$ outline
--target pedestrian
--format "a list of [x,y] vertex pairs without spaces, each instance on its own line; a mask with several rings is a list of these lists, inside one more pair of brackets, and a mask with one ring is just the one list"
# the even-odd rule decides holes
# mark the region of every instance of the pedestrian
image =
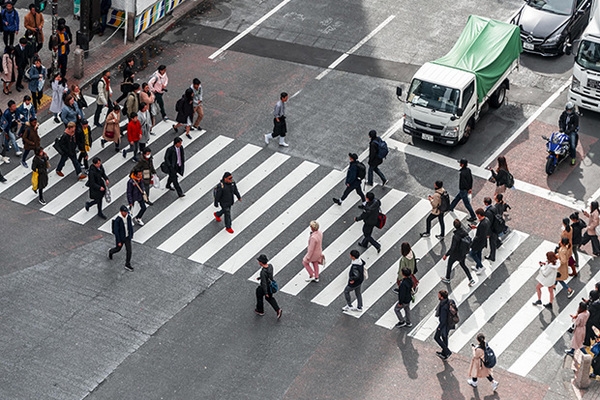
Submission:
[[442,350],[435,353],[443,360],[448,359],[452,353],[448,347],[448,335],[451,328],[449,323],[450,311],[450,301],[448,298],[448,293],[445,289],[438,292],[438,298],[439,302],[436,308],[435,315],[440,320],[435,332],[434,339],[441,348]]
[[485,337],[483,333],[479,333],[476,338],[478,343],[477,346],[472,343],[472,351],[473,355],[471,361],[469,369],[469,374],[470,378],[467,381],[468,384],[477,389],[477,382],[478,378],[486,378],[491,384],[492,389],[495,393],[500,382],[495,381],[492,375],[493,372],[491,368],[487,368],[484,364],[485,356],[487,345],[485,341]]
[[142,128],[138,116],[137,112],[132,112],[129,116],[129,121],[127,127],[127,138],[130,145],[128,149],[123,149],[123,157],[126,158],[128,151],[133,153],[132,161],[136,163],[138,162],[137,156],[139,148],[139,142],[142,137]]
[[572,245],[573,255],[575,262],[574,268],[576,269],[580,267],[579,260],[579,251],[582,241],[582,234],[583,230],[586,226],[585,222],[579,218],[579,212],[574,212],[570,215],[571,227],[573,232],[572,235]]
[[22,82],[26,67],[28,66],[29,62],[33,55],[30,50],[31,48],[28,44],[26,36],[19,39],[19,43],[15,47],[14,54],[15,62],[17,69],[16,88],[18,92],[24,89]]
[[94,123],[96,127],[100,126],[100,119],[101,113],[104,107],[108,107],[108,112],[109,114],[113,107],[111,98],[112,92],[110,85],[110,74],[111,74],[109,70],[103,70],[101,79],[100,79],[97,84],[98,93],[96,103],[97,104],[94,116]]
[[266,255],[262,254],[256,259],[261,267],[259,278],[259,285],[256,290],[256,299],[257,301],[255,311],[256,315],[264,316],[264,306],[263,297],[273,308],[277,315],[277,319],[280,319],[282,315],[282,310],[279,306],[273,294],[271,283],[274,279],[273,272],[273,266],[268,263],[268,259]]
[[502,193],[497,193],[494,197],[495,202],[494,206],[495,210],[495,213],[501,216],[506,221],[510,219],[507,211],[511,209],[510,205],[505,202]]
[[139,149],[142,154],[150,140],[150,135],[152,127],[152,123],[151,116],[149,110],[148,104],[141,102],[140,105],[140,109],[137,113],[139,122],[141,127],[142,133],[141,137],[139,141]]
[[559,267],[557,263],[558,259],[554,252],[546,252],[546,262],[539,261],[540,270],[536,278],[537,282],[536,287],[537,301],[533,302],[533,305],[542,305],[541,296],[541,291],[542,287],[547,287],[549,292],[549,302],[543,306],[551,309],[554,298],[554,290],[556,281],[557,273]]
[[359,216],[354,218],[354,222],[363,221],[363,227],[362,231],[364,236],[363,240],[359,241],[358,245],[367,249],[369,243],[373,245],[376,248],[378,255],[381,250],[381,245],[373,238],[372,233],[378,222],[378,217],[381,204],[380,200],[376,199],[373,192],[368,192],[366,195],[367,202],[363,207],[363,212]]
[[468,287],[471,287],[476,283],[466,265],[465,260],[467,254],[468,254],[471,241],[467,232],[463,227],[461,222],[459,219],[455,219],[453,223],[454,229],[451,246],[443,256],[443,260],[445,260],[449,257],[446,269],[445,277],[443,277],[441,281],[449,285],[451,277],[451,273],[454,263],[458,261],[461,267],[465,273],[469,281]]
[[56,48],[58,65],[59,70],[62,76],[66,76],[67,69],[68,63],[68,56],[70,52],[70,44],[72,43],[72,39],[66,29],[66,25],[58,24],[56,34],[58,39]]
[[101,0],[100,6],[101,22],[101,29],[99,33],[98,34],[99,36],[103,36],[107,26],[108,18],[109,11],[112,6],[112,1],[110,0]]
[[576,156],[578,140],[579,117],[575,111],[575,107],[573,102],[570,101],[565,104],[565,110],[561,114],[558,121],[560,133],[561,132],[565,133],[569,138],[569,142],[570,148],[569,154],[571,159],[571,165],[575,165],[576,161]]
[[4,144],[3,157],[11,144],[15,152],[15,156],[21,156],[22,152],[17,143],[16,138],[17,133],[20,129],[20,122],[18,117],[17,106],[13,100],[9,100],[7,104],[8,108],[4,112],[2,115],[3,120],[1,125],[4,125]]
[[586,324],[589,318],[590,314],[587,308],[588,308],[587,303],[583,301],[579,303],[578,309],[575,315],[569,315],[573,321],[573,329],[571,345],[570,349],[565,350],[566,355],[574,356],[575,349],[582,349],[584,352],[584,342],[586,330]]
[[2,92],[7,95],[12,93],[11,89],[13,84],[16,80],[17,72],[17,65],[15,57],[15,50],[13,46],[7,46],[4,51],[2,59],[2,63],[3,71],[2,79],[4,87]]
[[48,185],[48,176],[49,158],[42,147],[38,146],[35,150],[35,155],[32,161],[32,171],[37,172],[38,176],[37,192],[38,196],[38,200],[41,205],[46,205],[43,193],[44,188]]
[[459,192],[450,204],[449,211],[453,212],[458,203],[462,200],[465,207],[471,216],[466,220],[469,222],[475,222],[477,219],[471,204],[471,197],[473,185],[473,179],[471,171],[468,167],[468,161],[466,158],[462,158],[458,161],[460,166],[459,177]]
[[72,39],[73,37],[72,32],[69,26],[65,24],[67,23],[66,22],[65,18],[61,18],[63,17],[57,19],[57,27],[60,26],[64,26],[64,28],[68,41],[68,45],[71,45],[72,43]]
[[583,210],[582,211],[585,216],[589,218],[587,229],[582,238],[581,247],[591,241],[592,245],[592,251],[594,256],[600,256],[600,245],[597,234],[596,229],[598,227],[600,218],[598,201],[592,201],[590,204],[590,212]]
[[85,118],[82,110],[80,109],[73,96],[69,93],[64,96],[64,104],[61,111],[60,116],[62,121],[66,126],[69,122],[73,122],[80,125],[82,120]]
[[33,106],[31,97],[28,95],[23,96],[23,101],[20,106],[17,107],[17,112],[19,120],[21,123],[21,128],[18,135],[21,138],[25,128],[25,123],[26,123],[32,120],[32,118],[36,118],[36,111]]
[[63,99],[65,94],[68,93],[67,81],[64,77],[57,73],[54,77],[52,84],[52,99],[50,107],[50,111],[54,116],[54,122],[58,124],[61,122],[58,117],[62,110],[64,103]]
[[234,194],[239,201],[243,200],[237,188],[236,184],[233,180],[233,175],[229,172],[225,172],[221,181],[217,186],[214,197],[214,207],[221,207],[221,209],[213,214],[217,222],[221,222],[221,216],[225,216],[225,228],[228,233],[233,234],[234,230],[231,228],[232,224],[231,215],[231,207],[234,203]]
[[106,174],[100,158],[95,156],[92,160],[92,164],[89,169],[89,175],[87,184],[85,185],[89,187],[89,196],[92,201],[85,202],[85,208],[88,212],[91,206],[96,205],[97,207],[97,216],[103,219],[107,219],[103,212],[102,207],[103,197],[104,199],[109,183],[110,183]]
[[43,13],[39,12],[35,4],[30,4],[29,7],[30,12],[24,16],[24,25],[25,29],[29,30],[34,34],[36,46],[35,49],[35,53],[37,53],[42,49],[44,40],[43,30],[44,24],[44,18]]
[[365,178],[366,170],[364,164],[358,161],[358,155],[355,153],[349,153],[349,165],[345,180],[346,188],[341,198],[333,198],[333,202],[341,206],[346,197],[354,190],[360,197],[363,204],[366,204],[365,196],[361,188],[361,181]]
[[74,99],[78,106],[80,110],[82,110],[88,107],[87,101],[86,101],[84,96],[81,92],[80,87],[76,84],[72,84],[70,87],[70,93],[71,95]]
[[593,327],[597,327],[600,326],[600,291],[596,289],[590,292],[588,301],[587,302],[589,314],[589,317],[586,323],[586,331],[584,341],[584,346],[591,346],[597,338],[596,334],[594,331]]
[[[123,67],[123,80],[120,86],[121,91],[121,95],[117,98],[116,103],[120,103],[123,99],[127,98],[129,93],[134,90],[133,86],[135,75],[133,68],[135,61],[134,57],[129,57],[127,58]],[[132,112],[137,112],[137,110],[127,109]]]
[[87,119],[82,119],[80,127],[76,128],[76,137],[79,150],[78,162],[84,166],[86,173],[89,171],[88,154],[90,152],[92,144],[91,130],[88,123]]
[[194,96],[192,88],[188,88],[182,96],[176,103],[176,112],[177,110],[176,121],[177,123],[173,125],[173,129],[177,135],[178,133],[178,128],[183,125],[185,125],[186,138],[191,139],[190,131],[192,124],[192,120],[194,115],[193,98]]
[[490,251],[489,255],[484,258],[492,262],[495,262],[496,250],[501,244],[498,237],[498,223],[496,216],[496,211],[493,205],[490,197],[484,197],[484,210],[486,217],[490,222],[490,229],[488,234],[488,238],[490,247]]
[[15,34],[18,36],[19,29],[20,25],[18,12],[15,10],[12,2],[7,2],[5,6],[1,13],[2,26],[4,45],[7,46],[13,46]]
[[319,265],[324,263],[324,256],[322,252],[322,246],[323,234],[319,229],[319,222],[312,220],[309,225],[311,230],[309,237],[307,251],[303,258],[302,263],[309,275],[307,282],[319,282]]
[[411,274],[410,276],[413,282],[412,287],[416,290],[418,283],[418,281],[414,274],[416,273],[416,258],[408,242],[403,242],[401,245],[401,258],[400,258],[398,271],[396,285],[398,286],[392,290],[396,293],[398,293],[400,284],[403,278],[402,270],[406,268],[410,270]]
[[130,178],[127,183],[126,194],[129,206],[129,210],[133,213],[133,208],[136,202],[140,205],[140,210],[134,218],[134,222],[142,227],[144,224],[142,218],[146,210],[146,204],[147,196],[143,179],[143,174],[141,170],[134,170],[130,175]]
[[569,261],[572,255],[571,245],[567,237],[563,237],[560,242],[557,254],[560,264],[557,272],[556,279],[556,283],[560,283],[563,289],[567,290],[567,298],[571,298],[574,294],[574,290],[567,285],[566,280],[568,276]]
[[203,93],[202,89],[201,82],[198,78],[194,78],[191,88],[193,92],[193,103],[194,115],[197,115],[196,119],[193,124],[192,128],[196,130],[201,130],[200,124],[203,119],[204,115],[203,106],[202,101],[203,103]]
[[[354,249],[350,251],[351,265],[350,266],[348,283],[344,290],[344,293],[346,304],[342,309],[342,311],[355,311],[362,312],[363,303],[362,301],[361,286],[364,280],[365,274],[364,270],[366,263],[360,257],[360,253]],[[354,291],[357,301],[357,307],[352,307],[350,292]]]
[[497,165],[496,169],[488,168],[491,172],[492,176],[490,180],[496,183],[495,195],[496,194],[505,192],[510,178],[509,175],[509,171],[506,160],[505,156],[498,156],[497,161]]
[[[394,309],[399,322],[394,326],[398,328],[405,327],[413,327],[410,318],[410,303],[412,299],[412,294],[413,282],[411,278],[411,271],[407,268],[403,268],[401,271],[403,279],[401,281],[398,292],[398,302]],[[402,316],[402,310],[404,310],[404,316]]]
[[126,256],[125,269],[131,272],[135,271],[131,264],[132,252],[132,240],[134,232],[134,229],[131,217],[129,214],[127,206],[123,205],[120,208],[120,213],[112,222],[113,229],[112,229],[115,236],[116,246],[110,249],[108,255],[109,259],[112,260],[114,254],[120,252],[124,245],[126,249]]
[[163,96],[167,92],[168,78],[165,65],[160,65],[149,80],[148,84],[151,92],[153,92],[155,96],[155,101],[159,106],[162,117],[163,120],[168,121],[169,119],[167,116],[164,105],[164,101]]
[[154,204],[149,200],[150,190],[153,184],[153,180],[156,173],[153,163],[152,151],[149,147],[145,147],[145,149],[141,152],[142,156],[134,168],[134,170],[138,170],[142,171],[142,177],[144,184],[144,186],[148,199],[146,203],[151,206]]
[[[47,69],[43,66],[39,57],[34,57],[33,64],[29,70],[29,74],[30,78],[28,85],[28,87],[31,93],[32,100],[34,107],[37,111],[40,106],[43,95],[43,90],[45,82],[45,78],[47,74]],[[54,100],[54,92],[53,94],[53,102]]]
[[[382,186],[385,186],[388,181],[385,176],[380,170],[379,167],[383,162],[383,158],[380,157],[380,149],[384,144],[383,140],[377,136],[377,133],[374,129],[369,132],[370,143],[369,144],[369,153],[368,164],[369,166],[367,174],[367,185],[373,186],[373,173],[375,173],[379,176],[382,181]],[[387,149],[387,145],[385,148]]]
[[486,216],[484,211],[482,208],[478,208],[475,213],[479,221],[478,225],[470,225],[471,229],[476,229],[476,234],[472,241],[471,249],[469,254],[476,264],[476,266],[471,268],[476,272],[477,276],[482,273],[484,268],[482,262],[482,252],[483,248],[487,247],[487,243],[491,225],[491,223]]
[[435,236],[435,237],[443,241],[445,234],[444,213],[448,210],[443,210],[442,206],[442,196],[448,198],[448,195],[446,191],[443,187],[443,181],[435,181],[434,186],[435,192],[431,195],[428,196],[432,209],[426,220],[426,231],[420,234],[421,237],[429,237],[431,229],[431,222],[437,218],[440,226],[440,234]]
[[127,94],[126,98],[126,102],[123,108],[126,112],[127,116],[132,113],[137,113],[140,109],[140,96],[141,88],[138,83],[133,83],[131,86],[131,91]]
[[275,105],[273,113],[274,117],[273,121],[274,125],[272,133],[265,134],[265,141],[268,146],[269,140],[275,137],[279,137],[279,146],[288,147],[288,145],[285,141],[285,137],[287,132],[286,118],[285,113],[285,104],[288,100],[288,95],[285,91],[280,94],[280,99]]
[[23,152],[22,156],[21,163],[23,167],[28,168],[26,160],[28,155],[30,151],[34,151],[34,156],[37,154],[36,149],[41,148],[41,140],[38,131],[37,117],[32,117],[28,123],[27,121],[24,125],[25,127],[22,138],[23,144]]
[[[151,127],[155,126],[155,115],[157,114],[156,110],[155,97],[154,93],[151,92],[148,84],[143,82],[142,86],[142,90],[140,94],[140,99],[141,103],[147,103],[151,117]],[[153,134],[150,130],[150,134],[154,135]]]
[[119,152],[120,140],[121,133],[120,126],[120,105],[115,104],[112,110],[108,112],[104,125],[101,141],[102,148],[104,148],[105,144],[109,142],[114,142],[115,146],[114,152]]
[[[569,273],[569,276],[576,276],[577,274],[576,266],[576,262],[573,255],[574,254],[573,245],[573,230],[570,224],[570,218],[563,218],[562,222],[561,233],[561,242],[562,238],[566,238],[571,246],[571,250],[572,254],[568,261],[568,265],[571,269],[571,273]],[[559,244],[560,247],[560,241]]]
[[170,190],[175,190],[180,198],[185,196],[178,182],[178,175],[183,176],[185,161],[184,149],[182,145],[182,139],[179,137],[175,137],[173,143],[173,145],[166,150],[165,155],[164,162],[168,171],[168,179],[165,187]]

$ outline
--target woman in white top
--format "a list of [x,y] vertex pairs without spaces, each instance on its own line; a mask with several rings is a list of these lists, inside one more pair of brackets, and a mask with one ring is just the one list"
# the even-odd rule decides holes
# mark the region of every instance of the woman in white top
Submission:
[[558,259],[555,253],[550,251],[546,253],[547,261],[545,262],[540,261],[540,271],[536,278],[537,282],[536,289],[538,300],[532,303],[535,305],[542,305],[541,296],[541,291],[542,287],[547,287],[549,292],[549,302],[543,306],[547,308],[552,308],[552,303],[554,299],[554,288],[557,276],[557,272],[559,266],[557,262]]

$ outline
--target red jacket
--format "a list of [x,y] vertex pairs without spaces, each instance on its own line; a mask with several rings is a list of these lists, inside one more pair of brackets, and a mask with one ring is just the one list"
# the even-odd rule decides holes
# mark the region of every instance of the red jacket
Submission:
[[142,135],[142,131],[141,124],[136,118],[135,120],[131,120],[128,122],[127,129],[127,137],[129,142],[137,142],[141,139]]

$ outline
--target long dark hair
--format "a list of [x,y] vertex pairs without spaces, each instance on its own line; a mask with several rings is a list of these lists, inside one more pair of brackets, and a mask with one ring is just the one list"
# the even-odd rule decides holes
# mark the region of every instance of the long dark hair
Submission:
[[505,169],[503,170],[509,171],[506,160],[507,159],[503,156],[499,156],[497,159],[498,166],[497,167],[496,172],[499,172],[500,169]]
[[406,257],[410,252],[411,251],[411,247],[409,243],[407,242],[403,242],[401,245],[401,252],[402,256]]
[[599,209],[599,205],[597,201],[592,201],[590,205],[591,212],[592,212]]
[[566,232],[570,232],[571,231],[570,220],[569,218],[563,218],[562,222]]
[[483,349],[485,349],[486,346],[485,337],[483,333],[479,333],[476,338],[479,344],[479,346]]

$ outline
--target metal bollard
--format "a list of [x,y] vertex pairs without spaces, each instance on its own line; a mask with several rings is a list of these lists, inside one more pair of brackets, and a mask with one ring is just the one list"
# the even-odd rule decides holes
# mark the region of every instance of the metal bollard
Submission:
[[84,50],[82,49],[78,46],[74,52],[73,51],[74,57],[74,62],[73,69],[74,73],[73,74],[76,79],[80,79],[83,78],[84,74]]
[[591,355],[582,353],[580,350],[576,350],[573,361],[575,371],[575,375],[573,383],[577,388],[582,389],[587,389],[590,385],[590,372],[592,357]]

